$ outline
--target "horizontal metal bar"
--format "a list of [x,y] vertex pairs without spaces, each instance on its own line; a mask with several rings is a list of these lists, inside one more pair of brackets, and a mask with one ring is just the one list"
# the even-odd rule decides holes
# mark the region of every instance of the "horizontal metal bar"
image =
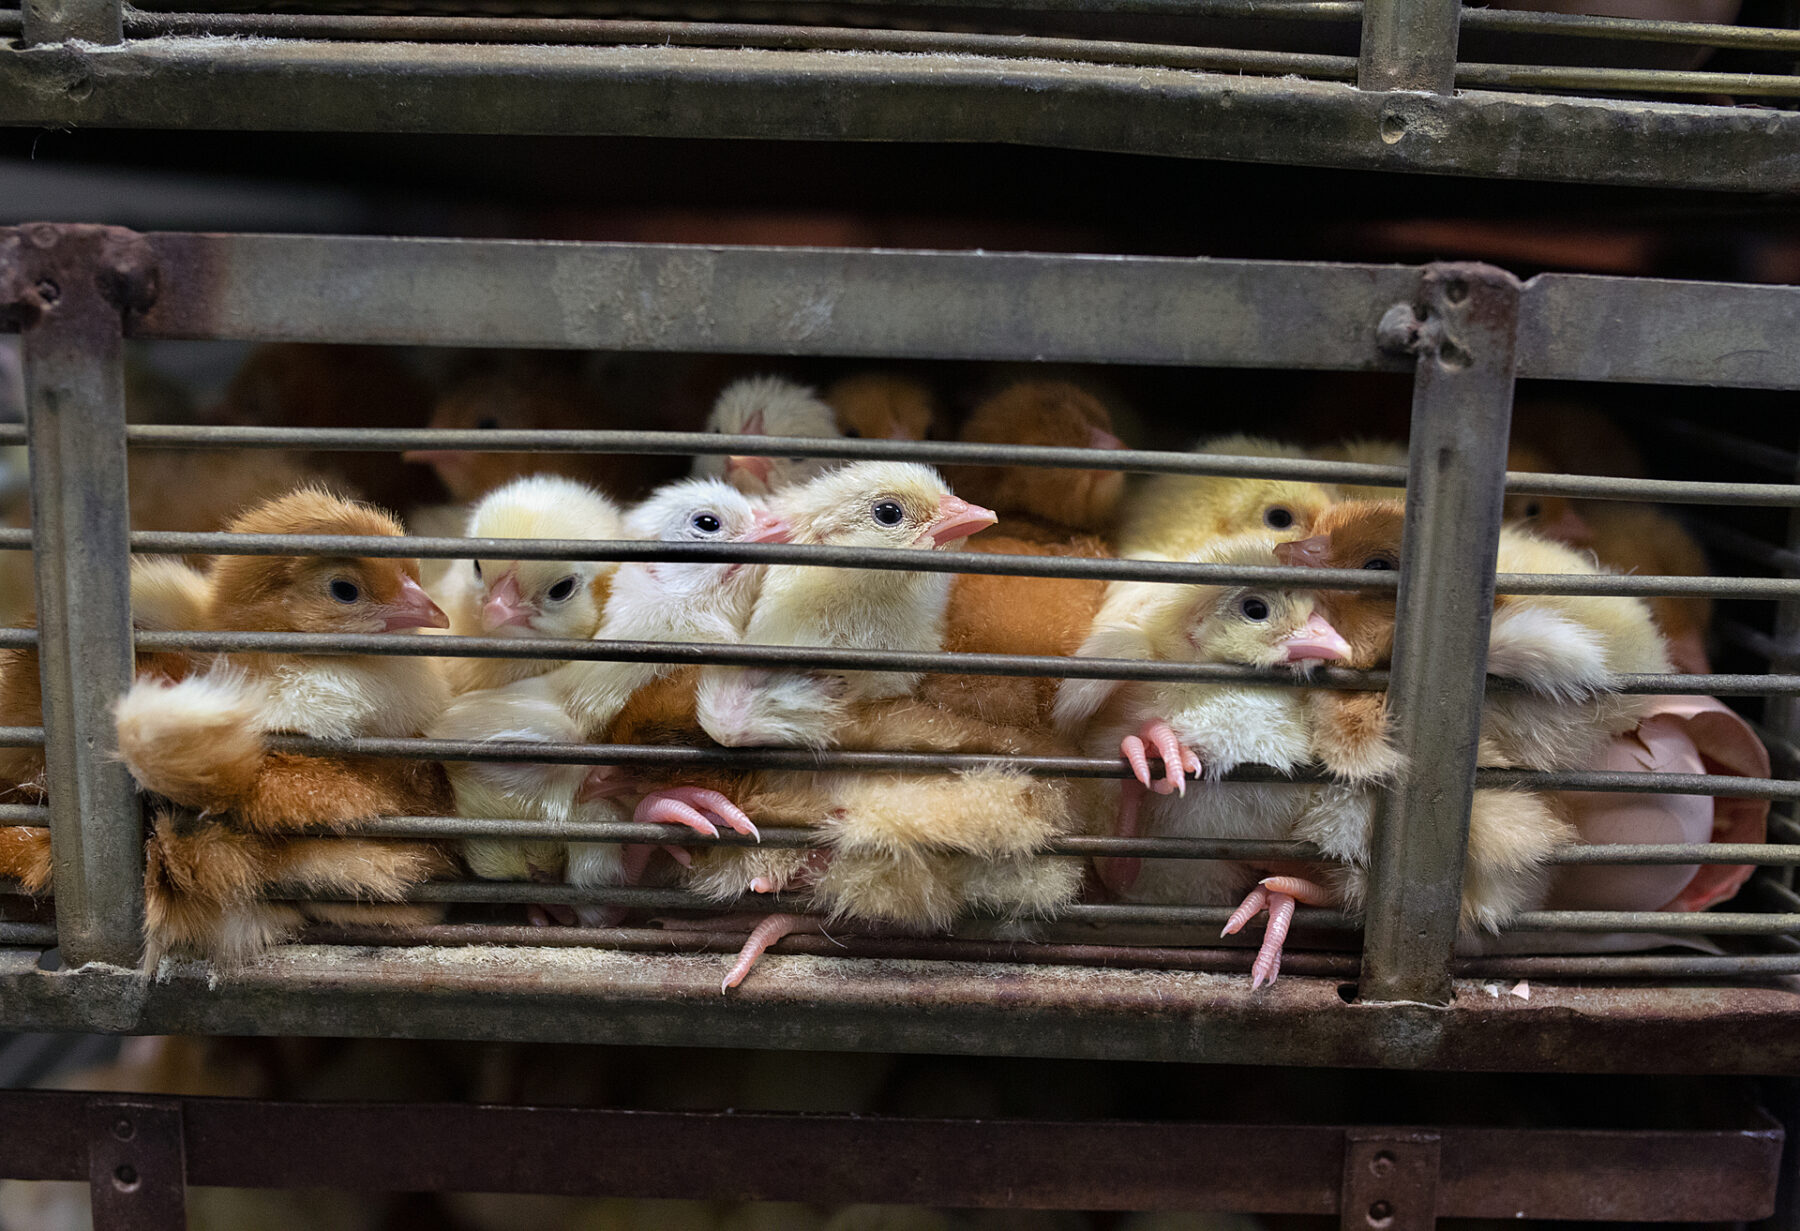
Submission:
[[40,726],[0,726],[0,747],[42,747],[44,743],[44,729]]
[[1562,847],[1547,862],[1559,865],[1679,865],[1692,863],[1705,864],[1755,864],[1763,866],[1800,866],[1800,845],[1783,845],[1770,843],[1622,844]]
[[47,823],[49,815],[49,807],[42,805],[20,804],[0,804],[0,822],[34,825]]
[[1669,43],[1687,46],[1782,52],[1800,52],[1800,32],[1788,29],[1739,26],[1719,23],[1594,16],[1585,14],[1542,13],[1488,8],[1466,7],[1461,16],[1461,29],[1513,34],[1562,36],[1612,41]]
[[1504,932],[1569,932],[1590,933],[1635,932],[1680,934],[1763,935],[1800,933],[1800,913],[1687,912],[1543,910],[1518,914],[1505,925]]
[[[939,465],[993,465],[1264,478],[1327,483],[1404,488],[1406,468],[1399,465],[1149,450],[1107,450],[1004,444],[609,430],[243,427],[210,425],[137,425],[127,432],[132,444],[147,447],[224,447],[372,451],[400,450],[610,453],[661,455],[718,455],[799,456],[851,460],[904,460]],[[1800,485],[1705,482],[1513,471],[1506,476],[1509,493],[1699,504],[1800,506]]]
[[0,550],[30,550],[32,546],[32,531],[28,528],[0,527]]
[[[1455,1007],[1345,1006],[1337,979],[1284,978],[1260,996],[1248,996],[1241,980],[1179,970],[1034,967],[1025,979],[1013,965],[953,961],[918,963],[770,956],[731,997],[719,994],[720,960],[703,955],[536,948],[322,948],[289,945],[237,969],[196,962],[165,962],[155,974],[93,965],[77,970],[43,971],[33,950],[0,950],[0,989],[9,1028],[147,1034],[380,1036],[633,1045],[847,1050],[1248,1064],[1519,1072],[1800,1073],[1800,1037],[1793,1029],[1794,992],[1769,986],[1533,986],[1531,1001],[1488,997],[1478,984],[1461,984]],[[0,1159],[21,1157],[13,1137]],[[21,1123],[27,1141],[41,1125]]]
[[763,666],[823,669],[904,671],[942,674],[1210,682],[1377,690],[1386,686],[1387,672],[1324,669],[1302,676],[1289,669],[1052,656],[844,650],[805,647],[595,640],[484,638],[455,636],[403,637],[381,634],[321,634],[240,632],[141,632],[134,639],[142,651],[189,653],[232,651],[390,656],[499,658]]
[[1054,60],[1234,73],[1291,74],[1317,79],[1352,80],[1356,74],[1356,59],[1339,55],[1055,36],[843,26],[639,19],[377,16],[310,14],[137,14],[126,31],[133,38],[251,37],[341,41],[456,43],[468,45],[609,46],[639,45],[871,53],[967,55],[1009,59]]
[[[1453,98],[1396,99],[1330,82],[980,57],[705,48],[488,46],[171,38],[138,40],[100,54],[72,44],[47,55],[1,49],[0,114],[20,125],[499,133],[519,132],[668,137],[1004,142],[1176,156],[1637,184],[1684,184],[1750,192],[1786,189],[1794,173],[1786,117],[1751,119],[1726,108],[1565,99],[1469,90]],[[1554,105],[1560,139],[1521,143],[1513,135],[1541,125]]]
[[1706,795],[1771,800],[1800,799],[1800,781],[1715,775],[1582,770],[1574,771],[1537,771],[1506,769],[1484,769],[1477,772],[1478,783],[1488,787],[1522,787],[1537,790],[1623,792],[1653,794]]
[[[1241,567],[1164,561],[1033,556],[954,551],[833,547],[813,545],[746,543],[727,544],[626,540],[482,539],[435,537],[165,532],[133,532],[132,551],[148,554],[298,555],[403,558],[782,564],[917,572],[1171,582],[1190,584],[1236,584],[1383,591],[1396,589],[1398,579],[1392,572],[1294,567]],[[1605,583],[1617,580],[1664,580],[1657,578],[1601,578]],[[1800,593],[1800,580],[1788,582]],[[1697,579],[1675,578],[1670,581],[1683,583]]]
[[[1770,696],[1800,693],[1800,675],[1778,674],[1729,674],[1697,675],[1621,674],[1613,679],[1615,691],[1633,695]],[[1489,679],[1490,692],[1513,687],[1510,681]]]
[[1668,94],[1720,94],[1747,97],[1791,97],[1800,92],[1800,82],[1793,77],[1776,74],[1690,70],[1458,63],[1455,76],[1458,88],[1517,89]]
[[46,949],[54,947],[57,942],[55,923],[0,921],[0,946],[16,946]]
[[[1464,959],[1454,964],[1458,977],[1476,979],[1488,978],[1527,979],[1655,979],[1773,977],[1800,973],[1800,953],[1721,955],[1689,954],[1623,954],[1508,956]],[[1284,954],[1283,971],[1288,959]]]

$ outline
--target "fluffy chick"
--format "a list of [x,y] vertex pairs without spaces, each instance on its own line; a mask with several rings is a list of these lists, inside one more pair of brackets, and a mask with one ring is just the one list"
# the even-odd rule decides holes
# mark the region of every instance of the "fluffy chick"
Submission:
[[[442,710],[447,692],[430,661],[421,657],[348,657],[241,654],[175,684],[140,679],[121,701],[116,715],[120,754],[141,785],[198,816],[166,811],[154,830],[149,876],[151,958],[172,950],[241,956],[304,917],[405,922],[435,916],[429,909],[313,906],[299,912],[262,901],[270,887],[293,874],[315,886],[355,898],[393,898],[395,884],[415,881],[421,869],[448,868],[443,852],[431,844],[297,836],[310,828],[352,830],[359,820],[388,813],[438,813],[451,804],[446,781],[438,765],[351,757],[311,757],[272,751],[265,738],[277,731],[326,738],[418,736]],[[405,560],[225,556],[208,571],[198,627],[211,630],[377,633],[447,625],[445,617],[418,584],[416,562]],[[403,530],[387,513],[305,488],[253,509],[232,523],[232,532],[396,536]]]
[[[595,635],[617,565],[598,561],[576,562],[495,559],[476,559],[454,571],[443,587],[444,606],[454,634],[485,637],[585,639]],[[471,538],[586,540],[614,540],[627,536],[622,512],[612,500],[584,484],[556,476],[536,475],[514,481],[486,496],[470,513],[464,534]],[[558,665],[554,660],[497,659],[457,659],[450,673],[456,692],[491,688],[550,671]]]
[[[1061,728],[1082,735],[1090,753],[1122,752],[1135,776],[1124,784],[1117,832],[1134,837],[1142,825],[1156,836],[1286,839],[1319,792],[1311,788],[1269,784],[1213,782],[1188,792],[1188,773],[1215,779],[1249,762],[1292,773],[1313,758],[1306,692],[1286,687],[1066,680],[1060,690],[1055,715]],[[1342,662],[1351,647],[1318,610],[1312,594],[1247,586],[1176,586],[1123,583],[1115,585],[1080,656],[1309,669],[1322,662]],[[1101,875],[1114,890],[1145,900],[1214,903],[1237,901],[1256,878],[1249,866],[1220,861],[1171,860],[1157,863],[1140,879],[1138,860],[1104,861]],[[1265,531],[1221,540],[1195,554],[1195,562],[1248,566],[1273,565],[1276,538]],[[1315,897],[1284,885],[1271,903],[1272,922],[1253,974],[1255,986],[1274,978],[1296,895],[1311,902]],[[1152,749],[1163,758],[1162,778],[1153,777],[1147,758]]]
[[[812,566],[776,566],[767,568],[743,637],[747,644],[934,651],[942,648],[950,575],[887,570],[824,569]],[[845,466],[783,493],[773,506],[793,527],[795,542],[830,546],[932,550],[948,547],[994,523],[995,514],[955,496],[933,469],[911,463],[861,462]],[[909,694],[919,681],[916,673],[876,672],[840,673],[708,668],[702,675],[698,704],[700,723],[716,741],[727,746],[764,744],[823,747],[835,741],[846,704]]]
[[[704,429],[713,434],[797,437],[835,437],[840,434],[837,413],[810,388],[773,376],[759,376],[733,382],[719,394]],[[721,478],[746,494],[759,497],[810,480],[831,468],[832,463],[817,458],[701,455],[695,457],[691,473],[698,478]]]
[[[1195,551],[1220,538],[1260,529],[1306,534],[1316,517],[1335,497],[1328,486],[1304,482],[1211,476],[1152,475],[1127,492],[1114,541],[1121,557],[1176,560],[1189,559]],[[1193,452],[1255,457],[1297,458],[1306,456],[1298,447],[1249,436],[1236,435],[1199,442]]]
[[[1124,489],[1123,472],[948,466],[945,473],[960,492],[995,509],[999,524],[969,542],[971,552],[1105,559],[1111,552],[1099,532],[1111,523]],[[1067,656],[1074,653],[1091,627],[1106,592],[1102,581],[962,574],[952,581],[943,646],[949,652]],[[1010,443],[1109,450],[1124,447],[1111,432],[1111,416],[1102,402],[1078,387],[1061,381],[1023,381],[980,404],[959,436],[966,442]],[[1054,679],[932,675],[922,681],[921,695],[940,704],[1004,725],[1048,727],[1055,691]]]
[[826,389],[823,400],[835,410],[840,434],[852,438],[919,441],[945,436],[944,413],[932,389],[922,382],[888,372],[864,372],[839,379]]

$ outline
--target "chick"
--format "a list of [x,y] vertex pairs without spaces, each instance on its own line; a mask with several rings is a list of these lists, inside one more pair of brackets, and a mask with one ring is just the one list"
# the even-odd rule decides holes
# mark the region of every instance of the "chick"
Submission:
[[[352,831],[359,820],[386,813],[441,813],[452,802],[442,770],[433,764],[354,757],[313,757],[272,751],[265,736],[281,732],[328,738],[416,736],[438,716],[448,692],[428,658],[316,656],[230,654],[210,671],[172,684],[140,679],[116,710],[120,755],[142,786],[175,804],[155,819],[147,878],[150,958],[179,949],[226,957],[243,956],[291,930],[304,917],[400,922],[436,917],[430,909],[314,905],[300,910],[264,901],[271,886],[289,880],[351,898],[392,899],[414,881],[449,869],[449,860],[434,844],[298,836],[310,828]],[[207,630],[379,633],[447,626],[447,619],[418,584],[416,562],[404,560],[224,556],[212,564],[196,627]],[[400,535],[401,525],[387,514],[310,488],[252,508],[230,526],[234,533]]]
[[[1121,557],[1182,560],[1216,539],[1259,529],[1306,534],[1315,518],[1335,498],[1332,489],[1315,483],[1215,476],[1152,475],[1127,493],[1114,541]],[[1194,452],[1257,457],[1304,457],[1304,453],[1296,447],[1250,436],[1238,435],[1203,441],[1195,446]]]
[[945,436],[944,412],[931,388],[923,383],[887,372],[864,372],[839,379],[826,389],[822,399],[834,409],[841,434],[851,438],[919,441]]
[[[173,631],[197,627],[205,597],[205,577],[176,560],[143,556],[132,561],[130,581],[133,628],[142,631]],[[43,720],[37,651],[21,649],[0,651],[0,726],[41,726]],[[27,827],[0,828],[0,878],[17,879],[28,893],[37,894],[49,888],[52,874],[49,830]],[[41,804],[47,801],[44,754],[41,748],[0,749],[0,802]],[[185,654],[138,653],[135,665],[137,676],[173,680],[183,678],[194,665]]]
[[[486,637],[584,639],[594,635],[607,599],[615,564],[595,561],[577,562],[493,559],[474,559],[467,568],[457,568],[442,589],[453,634]],[[470,513],[464,534],[469,538],[595,540],[615,540],[625,536],[624,514],[612,500],[584,484],[552,475],[536,475],[514,481],[486,496]],[[457,693],[492,688],[553,670],[555,661],[498,658],[456,660],[450,674]]]
[[[476,559],[447,581],[445,601],[453,634],[490,637],[587,639],[597,631],[616,566],[611,563]],[[544,659],[451,659],[450,676],[458,695],[427,733],[433,738],[469,741],[495,739],[580,742],[581,728],[564,710],[558,692],[541,678],[562,664]],[[540,474],[516,480],[486,496],[471,513],[465,532],[471,538],[618,539],[626,534],[621,510],[601,493],[567,478]],[[574,798],[584,772],[582,767],[534,763],[467,762],[446,766],[460,816],[568,820],[581,811]],[[476,839],[463,844],[463,854],[472,871],[484,879],[562,881],[566,854],[562,843]],[[532,922],[573,921],[582,913],[533,906]]]
[[[720,393],[705,426],[713,434],[797,437],[835,437],[840,434],[836,412],[811,389],[772,375],[735,381]],[[695,477],[721,478],[739,490],[753,496],[764,496],[789,486],[804,483],[831,468],[832,463],[816,458],[698,455],[691,470]]]
[[[623,426],[600,390],[595,358],[576,352],[524,352],[492,352],[480,355],[451,380],[436,402],[429,425],[434,428],[464,430],[590,430]],[[679,460],[647,455],[563,453],[486,453],[457,450],[421,450],[404,453],[403,461],[430,466],[456,502],[473,502],[519,478],[535,474],[559,476],[632,497],[679,473]]]
[[[1298,689],[1266,686],[1066,680],[1059,693],[1055,717],[1063,730],[1084,735],[1089,752],[1122,752],[1135,776],[1123,784],[1117,833],[1135,837],[1142,821],[1153,835],[1286,839],[1318,793],[1310,788],[1214,781],[1189,793],[1186,775],[1217,777],[1252,762],[1290,773],[1312,760],[1306,694]],[[1246,586],[1160,586],[1123,582],[1115,586],[1080,656],[1292,667],[1304,672],[1322,662],[1343,662],[1351,647],[1319,611],[1311,593]],[[1101,875],[1114,890],[1143,900],[1218,903],[1237,901],[1256,879],[1248,867],[1228,862],[1177,860],[1159,863],[1141,880],[1138,860],[1102,861]],[[1295,899],[1318,901],[1308,884],[1283,880],[1270,896],[1271,923],[1253,972],[1253,987],[1274,979]],[[1195,562],[1263,566],[1274,564],[1275,536],[1263,531],[1223,539],[1196,553]],[[1162,758],[1162,777],[1153,776],[1147,758],[1152,749]]]
[[[848,570],[786,565],[767,568],[743,637],[747,644],[932,651],[942,647],[950,578],[947,574],[884,570]],[[932,469],[911,463],[861,462],[845,466],[783,493],[773,506],[794,528],[794,542],[833,546],[936,550],[952,545],[994,523],[995,513],[956,497]],[[727,746],[767,744],[822,747],[835,742],[846,704],[909,694],[918,683],[917,673],[859,672],[855,674],[711,668],[702,673],[698,702],[699,721],[714,740]]]
[[[1125,485],[1122,471],[963,466],[946,468],[946,474],[964,494],[993,507],[1000,520],[994,529],[970,541],[968,551],[1103,559],[1111,553],[1100,533],[1111,524]],[[1105,593],[1104,581],[963,574],[952,582],[943,645],[948,652],[1068,656],[1074,653],[1091,627]],[[1018,382],[980,405],[962,429],[962,441],[1108,449],[1124,447],[1111,432],[1111,417],[1104,404],[1078,387],[1058,380]],[[1048,728],[1055,692],[1054,679],[933,675],[922,682],[922,697],[1002,725]]]

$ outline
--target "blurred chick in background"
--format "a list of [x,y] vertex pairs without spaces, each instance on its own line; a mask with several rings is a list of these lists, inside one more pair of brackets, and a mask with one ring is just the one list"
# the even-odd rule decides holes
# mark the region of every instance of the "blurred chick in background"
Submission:
[[[1104,538],[1124,492],[1123,472],[992,466],[946,466],[945,475],[962,494],[994,509],[1000,521],[992,530],[971,539],[966,550],[983,553],[1103,558],[1112,554]],[[1075,652],[1092,625],[1106,591],[1103,581],[960,574],[952,580],[943,643],[946,652],[1068,656]],[[1124,447],[1110,431],[1111,417],[1103,402],[1078,387],[1062,381],[1029,381],[1015,384],[979,405],[958,436],[968,443],[1004,443],[1112,450]],[[950,708],[1005,725],[1048,727],[1057,681],[1047,678],[934,675],[925,678],[920,695]]]
[[[481,637],[587,640],[597,631],[617,564],[594,561],[571,562],[489,558],[458,566],[441,586],[452,634]],[[472,658],[449,660],[449,675],[456,697],[426,733],[433,738],[463,741],[504,740],[581,743],[582,727],[564,711],[559,692],[543,677],[563,664],[547,659]],[[479,539],[616,540],[627,536],[621,510],[606,496],[583,484],[557,476],[537,475],[514,481],[488,495],[471,511],[464,535]],[[567,821],[586,811],[576,801],[584,766],[520,762],[450,762],[446,767],[459,816]],[[472,872],[486,880],[562,882],[569,854],[562,843],[484,838],[465,841],[462,852]],[[583,846],[585,883],[610,883],[617,873],[617,848]],[[536,906],[529,908],[533,923],[575,922],[583,912]],[[608,813],[588,819],[616,820]]]
[[[351,922],[410,923],[439,917],[431,908],[388,905],[276,905],[262,896],[282,882],[363,902],[393,901],[415,882],[450,871],[451,860],[436,844],[300,835],[314,828],[353,832],[357,821],[385,814],[439,814],[452,802],[442,769],[435,764],[345,756],[317,757],[274,751],[266,736],[282,732],[324,738],[419,736],[440,713],[448,694],[430,659],[418,656],[310,657],[264,653],[228,655],[210,671],[172,684],[146,679],[134,684],[116,710],[120,754],[142,787],[171,801],[155,818],[146,877],[149,962],[174,951],[232,960],[249,956],[313,918]],[[417,583],[417,563],[407,560],[223,556],[208,570],[204,603],[190,626],[198,629],[366,634],[445,626],[448,620]],[[251,510],[231,524],[233,532],[399,536],[402,526],[386,513],[305,488]]]
[[[722,390],[707,420],[705,431],[715,434],[790,437],[839,437],[839,416],[832,406],[819,399],[814,390],[782,378],[764,375],[740,380]],[[722,479],[746,494],[759,497],[808,481],[824,472],[834,464],[818,458],[707,454],[695,456],[691,473],[696,477]]]
[[826,389],[822,399],[835,410],[841,435],[852,438],[920,441],[948,436],[948,418],[932,389],[923,382],[889,372],[861,372],[837,380]]

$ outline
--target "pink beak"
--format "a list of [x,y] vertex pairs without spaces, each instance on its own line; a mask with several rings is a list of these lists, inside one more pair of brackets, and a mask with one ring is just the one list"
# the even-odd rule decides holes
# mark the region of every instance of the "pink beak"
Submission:
[[926,532],[936,546],[941,547],[949,543],[966,538],[996,523],[998,518],[992,510],[968,502],[947,492],[940,500],[938,514]]
[[529,621],[532,611],[524,602],[518,583],[516,570],[508,570],[489,591],[489,596],[481,611],[481,622],[484,630],[491,632],[505,627],[526,625]]
[[740,472],[749,474],[754,478],[758,485],[767,488],[772,470],[773,459],[768,457],[734,455],[727,458],[726,473],[728,478]]
[[885,436],[886,439],[904,441],[914,439],[903,425],[897,423],[888,430]]
[[786,543],[792,540],[793,528],[786,520],[766,510],[757,509],[750,527],[739,541],[750,543]]
[[602,765],[592,767],[584,777],[577,791],[576,803],[589,803],[604,799],[613,799],[632,793],[635,785],[621,766]]
[[1282,565],[1292,567],[1325,567],[1330,540],[1328,536],[1320,535],[1304,539],[1277,544],[1273,550],[1277,559]]
[[1593,533],[1591,525],[1570,505],[1555,520],[1536,525],[1537,532],[1549,538],[1574,546],[1584,546],[1593,543]]
[[1088,447],[1093,449],[1106,450],[1118,450],[1126,448],[1124,442],[1114,435],[1098,427],[1090,426],[1089,433]]
[[762,435],[767,434],[765,425],[764,412],[758,408],[747,420],[738,434],[743,435]]
[[418,628],[449,628],[449,622],[445,614],[432,600],[418,582],[409,577],[403,577],[399,599],[387,609],[383,617],[384,632]]
[[1304,626],[1280,642],[1286,652],[1285,661],[1289,663],[1316,662],[1343,662],[1348,660],[1352,652],[1351,646],[1321,614],[1313,613]]

